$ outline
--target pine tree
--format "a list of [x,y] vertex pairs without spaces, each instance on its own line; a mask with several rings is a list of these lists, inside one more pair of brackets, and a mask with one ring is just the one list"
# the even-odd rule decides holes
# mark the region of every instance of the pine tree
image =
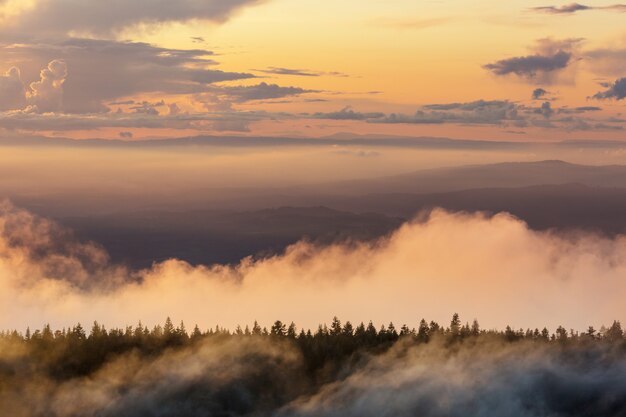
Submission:
[[341,334],[342,330],[342,326],[340,320],[335,316],[333,319],[330,330],[330,334],[334,336]]
[[279,320],[278,320],[274,322],[274,323],[271,327],[270,334],[274,335],[275,336],[285,336],[286,334],[286,326]]
[[474,336],[478,336],[480,333],[480,327],[478,322],[477,319],[474,319],[471,328],[471,334]]
[[460,329],[461,325],[460,319],[458,313],[454,313],[451,321],[450,328],[450,332],[453,337],[458,337],[460,333]]
[[430,329],[427,323],[423,318],[420,322],[418,330],[417,337],[418,341],[423,342],[425,343],[429,341],[429,337]]
[[171,319],[169,318],[171,317],[167,317],[165,323],[163,327],[163,334],[166,338],[171,336],[174,332],[174,330],[175,330]]
[[290,339],[295,339],[297,335],[297,331],[296,326],[294,322],[291,322],[287,330],[287,337],[292,338]]

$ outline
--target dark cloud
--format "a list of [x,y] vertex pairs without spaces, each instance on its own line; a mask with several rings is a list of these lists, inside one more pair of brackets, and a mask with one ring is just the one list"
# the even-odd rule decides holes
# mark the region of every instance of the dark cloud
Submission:
[[549,83],[551,74],[567,68],[569,64],[573,61],[574,55],[573,51],[577,45],[581,42],[581,39],[568,39],[562,40],[542,39],[537,42],[532,54],[528,55],[504,59],[482,66],[497,76],[502,76],[513,74],[523,78],[534,80],[540,79]]
[[546,118],[550,118],[554,113],[554,111],[551,106],[550,102],[546,101],[547,102],[542,103],[541,107],[537,109],[536,110],[536,114],[540,114]]
[[288,97],[298,96],[302,94],[317,92],[317,90],[309,90],[298,87],[289,86],[285,87],[274,84],[270,84],[263,82],[259,84],[250,86],[211,86],[206,93],[199,94],[195,95],[195,99],[203,104],[207,110],[228,111],[232,110],[232,105],[245,103],[253,101],[261,104],[265,100],[273,100]]
[[362,113],[347,107],[338,112],[330,113],[314,113],[313,117],[321,119],[365,121],[371,123],[404,124],[445,124],[508,126],[518,128],[532,126],[548,129],[561,128],[567,130],[622,130],[622,121],[616,120],[609,120],[602,122],[595,120],[569,117],[555,118],[556,114],[578,114],[599,111],[599,107],[590,106],[571,108],[563,107],[555,109],[549,101],[544,101],[539,107],[530,107],[506,100],[477,100],[470,102],[461,102],[424,105],[413,114],[389,113]]
[[155,103],[151,103],[146,101],[128,108],[136,113],[142,113],[152,115],[160,115],[158,108],[163,107],[166,105],[163,99],[160,101]]
[[413,115],[391,114],[375,122],[384,123],[436,124],[443,123],[476,124],[500,125],[508,121],[513,121],[521,119],[518,113],[518,106],[514,103],[504,100],[478,100],[473,102],[461,103],[433,104],[424,106]]
[[262,3],[262,0],[180,0],[176,1],[164,0],[112,0],[104,2],[99,0],[48,0],[36,2],[33,7],[26,8],[9,22],[5,24],[4,31],[12,31],[16,33],[26,33],[34,28],[40,34],[48,36],[55,34],[67,34],[72,32],[110,35],[123,29],[137,25],[154,25],[195,20],[204,20],[216,22],[224,22],[235,12],[244,7]]
[[584,5],[577,3],[566,4],[568,5],[558,6],[549,6],[535,7],[531,9],[538,12],[554,14],[571,14],[583,10],[588,10],[592,9],[592,7]]
[[589,6],[577,3],[571,3],[566,5],[558,6],[549,6],[535,7],[530,10],[542,13],[568,15],[573,14],[580,11],[595,10],[601,10],[619,12],[626,12],[626,5],[622,4],[617,4],[606,6]]
[[550,93],[546,90],[542,88],[536,88],[532,93],[532,99],[534,100],[538,100],[543,98]]
[[340,72],[334,71],[330,72],[326,72],[314,71],[302,69],[297,69],[278,67],[270,67],[266,69],[254,69],[253,71],[259,72],[267,74],[280,75],[296,76],[313,77],[317,77],[326,75],[330,76],[341,77],[349,77],[349,75]]
[[267,69],[257,69],[253,71],[255,71],[268,74],[283,75],[301,76],[312,77],[317,77],[321,75],[320,73],[306,70],[299,69],[295,69],[276,67],[271,67]]
[[120,132],[119,133],[119,137],[123,139],[130,139],[134,136],[132,132],[124,131]]
[[194,129],[202,132],[217,131],[248,132],[251,123],[267,120],[322,119],[394,124],[439,124],[486,125],[519,128],[531,126],[549,129],[560,128],[567,130],[613,130],[622,129],[623,120],[605,120],[576,117],[555,117],[559,115],[572,115],[599,112],[601,108],[592,106],[574,107],[554,107],[547,101],[537,107],[530,107],[506,100],[478,100],[473,102],[434,104],[422,106],[413,114],[373,112],[359,112],[348,106],[336,112],[301,113],[295,114],[282,112],[240,111],[231,109],[232,104],[244,103],[226,100],[242,100],[256,96],[230,96],[224,95],[223,99],[214,95],[197,97],[209,111],[202,113],[183,113],[176,103],[156,102],[142,102],[114,113],[76,114],[38,114],[26,111],[0,112],[0,127],[8,130],[43,131],[95,130],[105,128],[131,129],[135,128],[152,129]]
[[564,114],[576,114],[601,111],[602,109],[601,107],[593,106],[581,106],[579,107],[572,108],[564,107],[560,108],[557,112]]
[[315,118],[335,120],[366,120],[383,118],[386,114],[378,112],[363,113],[354,111],[350,106],[344,108],[337,112],[322,113],[322,112],[315,113],[313,116]]
[[490,64],[485,65],[484,68],[497,75],[505,75],[513,73],[519,76],[532,78],[536,76],[538,72],[551,72],[565,68],[569,64],[572,57],[571,53],[563,51],[559,51],[552,55],[539,55],[537,54],[500,60]]
[[85,39],[72,39],[53,44],[4,45],[0,50],[0,57],[23,63],[22,68],[22,78],[26,79],[25,73],[32,74],[54,60],[66,63],[67,76],[63,85],[63,111],[83,114],[109,110],[104,103],[138,93],[190,94],[204,91],[209,84],[217,82],[253,78],[253,74],[227,72],[208,68],[216,63],[208,57],[213,55],[211,51],[200,49],[183,50],[158,47],[146,43]]
[[251,86],[238,86],[218,87],[216,88],[218,95],[227,97],[231,101],[239,103],[250,101],[259,100],[275,99],[284,97],[300,95],[306,93],[319,92],[315,90],[309,90],[292,86],[284,87],[274,84],[268,84],[264,82]]
[[609,99],[621,100],[626,98],[626,76],[617,80],[605,90],[597,93],[592,97],[595,99],[600,99],[598,100]]

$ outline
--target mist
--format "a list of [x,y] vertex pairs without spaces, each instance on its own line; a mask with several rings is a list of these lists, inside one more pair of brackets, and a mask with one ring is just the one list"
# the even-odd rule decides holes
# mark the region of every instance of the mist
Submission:
[[626,362],[619,353],[600,349],[561,350],[546,346],[539,347],[524,343],[511,345],[495,341],[482,341],[451,349],[440,343],[416,347],[410,343],[398,343],[386,354],[375,358],[342,380],[322,387],[316,394],[297,400],[280,411],[278,416],[378,416],[382,415],[405,416],[487,416],[502,415],[521,417],[555,415],[562,416],[621,415],[626,409],[626,382],[623,375],[626,370]]
[[71,364],[85,359],[68,360],[67,355],[96,354],[79,346],[100,347],[97,334],[81,342],[58,343],[55,352],[37,348],[37,343],[11,343],[5,338],[0,343],[0,373],[3,377],[0,393],[0,413],[17,417],[58,416],[181,416],[196,417],[210,415],[255,416],[405,416],[422,415],[431,417],[456,416],[476,417],[502,415],[515,417],[566,416],[621,416],[626,410],[626,364],[622,345],[589,340],[577,343],[537,341],[508,342],[489,333],[455,342],[440,335],[427,343],[417,343],[410,337],[403,337],[380,353],[361,351],[316,373],[308,372],[296,340],[274,336],[206,336],[183,347],[175,347],[148,354],[136,350],[108,357],[103,364],[91,372],[66,375],[54,365]]
[[[515,161],[534,161],[548,159],[560,159],[583,164],[616,164],[625,162],[623,149],[614,144],[593,148],[569,144],[554,146],[523,143],[510,143],[505,146],[497,142],[455,145],[440,144],[432,138],[425,146],[410,146],[410,139],[397,140],[372,139],[356,141],[326,138],[318,144],[312,138],[297,146],[298,139],[291,139],[283,146],[278,139],[256,146],[253,138],[242,145],[234,139],[233,146],[225,139],[212,146],[195,143],[179,144],[175,140],[149,143],[112,141],[67,143],[60,139],[47,139],[42,143],[33,144],[16,142],[0,143],[0,195],[43,215],[56,217],[94,215],[146,209],[184,210],[211,208],[233,208],[241,210],[276,206],[277,195],[290,196],[337,194],[336,182],[384,177],[429,169]],[[378,188],[359,187],[358,191],[375,192]],[[429,187],[431,193],[448,189]],[[407,141],[407,146],[392,145]],[[301,197],[287,201],[303,201]],[[345,195],[345,187],[340,191]]]
[[55,328],[96,321],[112,326],[123,326],[140,320],[149,325],[161,323],[167,316],[206,328],[217,324],[231,329],[257,321],[267,325],[277,319],[292,320],[307,328],[314,328],[333,314],[354,322],[371,320],[378,322],[414,325],[422,316],[444,322],[454,310],[469,318],[477,318],[488,328],[562,326],[579,329],[623,319],[626,293],[626,236],[608,238],[588,233],[562,233],[530,230],[525,223],[505,213],[492,216],[479,213],[451,213],[441,210],[425,213],[388,235],[378,239],[322,245],[301,241],[289,247],[282,254],[258,258],[247,258],[235,265],[192,265],[176,259],[156,263],[150,268],[138,270],[111,262],[103,249],[95,243],[81,243],[73,234],[55,223],[4,202],[0,220],[0,328],[23,329],[49,323]]

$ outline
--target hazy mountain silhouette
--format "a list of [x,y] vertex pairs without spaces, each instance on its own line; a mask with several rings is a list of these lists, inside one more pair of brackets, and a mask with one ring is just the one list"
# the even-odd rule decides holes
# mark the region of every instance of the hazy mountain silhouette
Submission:
[[104,245],[115,260],[141,267],[148,266],[154,262],[175,257],[194,263],[206,264],[235,262],[249,255],[266,255],[280,252],[288,245],[303,239],[324,243],[338,241],[371,239],[390,232],[402,224],[403,219],[372,213],[358,214],[334,210],[324,207],[307,207],[303,208],[284,207],[247,212],[201,210],[182,212],[154,211],[142,211],[95,217],[78,217],[61,219],[62,223],[74,229],[80,237],[96,241]]
[[592,166],[574,164],[558,160],[548,160],[535,162],[513,162],[421,170],[411,173],[372,179],[338,182],[333,184],[317,185],[317,189],[341,193],[357,194],[389,192],[410,193],[426,193],[452,191],[467,189],[503,187],[524,187],[536,185],[578,183],[591,186],[618,187],[626,187],[626,166],[620,165]]

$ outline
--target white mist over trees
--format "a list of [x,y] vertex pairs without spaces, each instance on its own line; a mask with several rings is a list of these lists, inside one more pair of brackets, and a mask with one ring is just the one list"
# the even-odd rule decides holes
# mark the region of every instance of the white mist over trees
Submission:
[[70,232],[50,222],[5,203],[0,221],[0,297],[3,313],[0,317],[0,328],[26,328],[48,323],[57,328],[97,320],[110,326],[122,326],[140,319],[151,325],[162,322],[164,316],[169,315],[207,327],[217,324],[233,329],[238,325],[256,320],[266,325],[281,317],[287,317],[305,327],[314,328],[330,312],[351,321],[372,320],[381,322],[410,323],[420,314],[442,322],[453,308],[463,315],[477,317],[486,327],[525,326],[536,327],[561,325],[579,330],[623,319],[626,290],[626,238],[621,236],[610,239],[591,234],[562,235],[557,233],[530,231],[523,222],[508,215],[454,214],[438,210],[405,225],[390,235],[373,242],[356,242],[323,246],[302,242],[292,245],[283,254],[255,260],[247,259],[236,265],[193,266],[179,260],[169,260],[144,270],[134,270],[109,262],[105,252],[96,245],[77,241]]

